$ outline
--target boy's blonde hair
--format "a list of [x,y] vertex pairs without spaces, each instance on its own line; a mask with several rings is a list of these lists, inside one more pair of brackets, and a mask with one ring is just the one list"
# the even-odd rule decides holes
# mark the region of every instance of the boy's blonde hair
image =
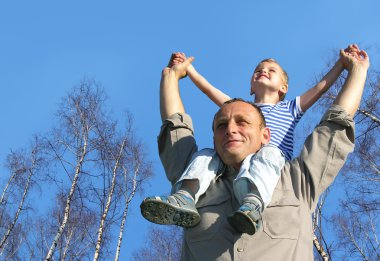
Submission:
[[[281,69],[283,74],[283,78],[286,84],[288,85],[289,77],[287,73],[283,68],[275,59],[271,58],[267,58],[259,62],[256,68],[261,64],[265,62],[268,62],[277,64]],[[280,101],[284,100],[284,99],[286,95],[286,93],[285,93],[279,97],[280,99]],[[256,72],[256,69],[255,70]]]

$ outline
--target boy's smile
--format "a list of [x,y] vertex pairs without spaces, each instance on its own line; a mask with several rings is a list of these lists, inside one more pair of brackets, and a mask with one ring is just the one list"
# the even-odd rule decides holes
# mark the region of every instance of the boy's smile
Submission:
[[260,99],[261,97],[270,93],[278,94],[280,98],[280,93],[287,93],[287,84],[285,79],[283,75],[283,71],[281,67],[275,62],[266,61],[259,64],[256,68],[252,77],[251,82],[251,94],[255,94],[255,99],[258,98]]
[[269,79],[269,76],[265,73],[261,73],[256,76],[256,80],[260,79],[262,77]]

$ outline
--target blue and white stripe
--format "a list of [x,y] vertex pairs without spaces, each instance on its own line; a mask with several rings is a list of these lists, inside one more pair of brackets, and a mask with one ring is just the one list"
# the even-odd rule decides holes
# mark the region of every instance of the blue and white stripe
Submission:
[[297,124],[302,117],[303,113],[300,107],[300,98],[298,95],[294,100],[288,101],[281,101],[275,105],[271,104],[257,104],[258,107],[260,107],[266,120],[267,126],[271,131],[271,137],[270,144],[271,144],[279,148],[285,155],[286,160],[290,160],[293,155],[293,148],[294,130]]

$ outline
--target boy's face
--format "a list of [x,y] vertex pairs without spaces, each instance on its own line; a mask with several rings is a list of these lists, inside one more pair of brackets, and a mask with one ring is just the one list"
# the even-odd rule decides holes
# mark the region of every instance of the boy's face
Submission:
[[256,68],[252,77],[251,82],[251,95],[255,93],[258,96],[261,92],[259,88],[267,88],[272,91],[278,93],[280,97],[287,92],[288,87],[285,79],[283,70],[278,64],[274,62],[267,61],[259,64]]

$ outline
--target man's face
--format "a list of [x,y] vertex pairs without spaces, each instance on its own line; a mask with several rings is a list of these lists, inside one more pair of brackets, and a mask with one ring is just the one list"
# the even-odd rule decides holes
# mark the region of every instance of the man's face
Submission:
[[216,151],[224,163],[233,167],[239,169],[242,162],[248,155],[256,152],[260,149],[262,145],[269,143],[270,135],[268,128],[260,128],[261,120],[260,122],[259,114],[253,106],[247,103],[238,101],[224,105],[215,117],[214,124],[214,146]]

